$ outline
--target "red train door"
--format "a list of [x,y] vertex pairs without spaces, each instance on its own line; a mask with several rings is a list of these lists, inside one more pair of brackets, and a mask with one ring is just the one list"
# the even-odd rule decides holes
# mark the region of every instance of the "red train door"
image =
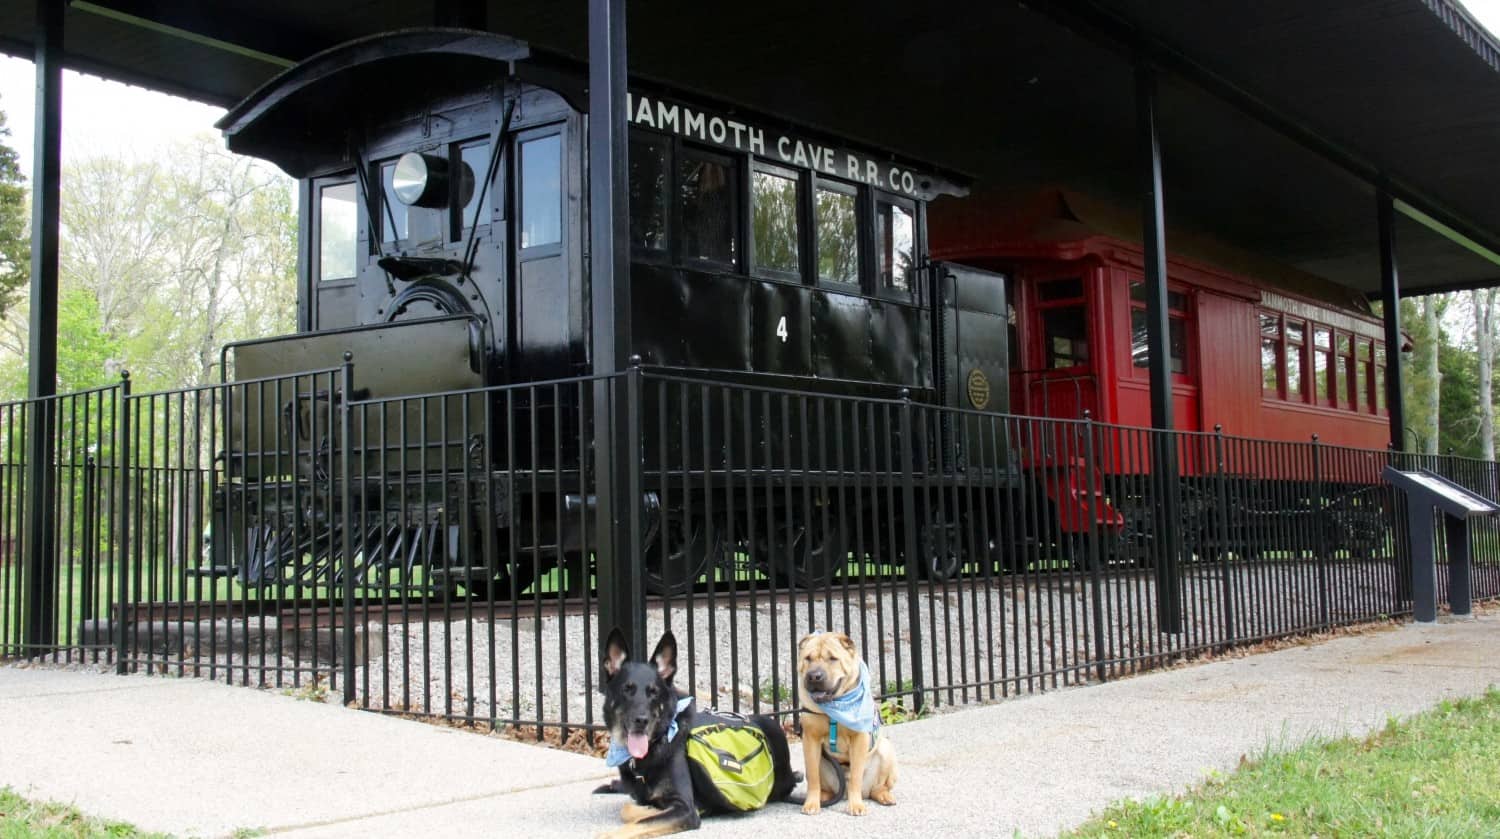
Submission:
[[1042,278],[1028,277],[1019,289],[1022,318],[1020,342],[1021,357],[1012,374],[1013,397],[1018,410],[1030,415],[1077,419],[1086,409],[1097,414],[1098,386],[1095,328],[1092,267],[1075,266],[1072,272]]

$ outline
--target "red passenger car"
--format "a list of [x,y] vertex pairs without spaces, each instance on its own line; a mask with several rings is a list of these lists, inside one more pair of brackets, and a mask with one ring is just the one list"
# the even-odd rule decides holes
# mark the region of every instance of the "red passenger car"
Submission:
[[[1324,279],[1238,250],[1168,230],[1168,300],[1174,424],[1177,431],[1211,431],[1218,425],[1230,437],[1306,443],[1315,433],[1325,445],[1384,450],[1389,437],[1384,388],[1385,350],[1382,325],[1362,296]],[[1086,410],[1099,424],[1150,427],[1150,392],[1139,216],[1075,193],[1054,189],[1021,198],[990,196],[934,203],[929,212],[932,256],[1008,274],[1011,410],[1016,414],[1063,419],[1079,419]],[[1027,467],[1049,495],[1062,532],[1082,532],[1092,512],[1099,525],[1129,534],[1145,533],[1155,501],[1144,490],[1153,467],[1146,434],[1115,428],[1096,432],[1092,468],[1077,457],[1029,452]],[[1229,440],[1220,443],[1231,485],[1229,502],[1239,529],[1329,504],[1358,506],[1380,466],[1372,455],[1344,451],[1326,460],[1317,503],[1310,496],[1314,469],[1303,447],[1283,450]],[[1204,481],[1216,459],[1211,438],[1182,437],[1177,444],[1187,532],[1202,531],[1219,492]]]
[[[1384,385],[1385,348],[1381,323],[1361,296],[1317,276],[1169,231],[1168,281],[1175,428],[1185,431],[1211,430],[1221,424],[1226,434],[1305,443],[1315,432],[1328,444],[1384,449],[1388,440]],[[1150,426],[1142,251],[1136,217],[1071,192],[1051,190],[1021,201],[987,198],[940,202],[930,209],[932,256],[1010,274],[1011,407],[1018,414],[1076,419],[1087,409],[1097,421],[1133,426]]]

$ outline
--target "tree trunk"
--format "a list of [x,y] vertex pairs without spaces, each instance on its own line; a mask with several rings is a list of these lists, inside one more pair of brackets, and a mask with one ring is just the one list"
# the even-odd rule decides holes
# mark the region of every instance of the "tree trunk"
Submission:
[[1472,291],[1475,316],[1478,375],[1477,407],[1479,412],[1479,432],[1483,459],[1491,461],[1495,460],[1494,409],[1492,397],[1492,382],[1495,338],[1494,329],[1496,289]]
[[1424,370],[1423,380],[1425,387],[1422,394],[1427,422],[1424,430],[1423,451],[1429,454],[1439,454],[1440,426],[1440,386],[1441,376],[1439,361],[1441,338],[1438,314],[1438,298],[1434,295],[1426,295],[1422,301],[1422,315],[1428,347],[1418,348],[1422,355]]

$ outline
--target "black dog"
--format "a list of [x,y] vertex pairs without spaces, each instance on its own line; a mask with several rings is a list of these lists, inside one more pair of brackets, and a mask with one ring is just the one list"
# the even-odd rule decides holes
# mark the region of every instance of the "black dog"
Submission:
[[[660,639],[649,664],[629,661],[622,634],[616,629],[608,638],[600,684],[605,697],[604,718],[612,743],[628,752],[628,760],[619,766],[620,778],[597,789],[595,793],[629,793],[635,801],[621,811],[626,825],[609,835],[617,837],[653,837],[694,829],[700,826],[700,807],[714,799],[711,782],[686,755],[686,733],[703,717],[690,699],[684,704],[671,681],[676,669],[677,645],[670,631]],[[765,734],[772,753],[774,776],[771,801],[783,801],[791,793],[800,777],[791,768],[789,747],[783,730],[773,717],[761,715],[750,718]]]

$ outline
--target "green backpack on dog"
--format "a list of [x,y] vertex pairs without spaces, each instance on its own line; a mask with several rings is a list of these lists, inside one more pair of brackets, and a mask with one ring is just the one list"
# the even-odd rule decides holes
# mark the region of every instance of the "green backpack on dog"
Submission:
[[764,731],[752,721],[738,714],[711,710],[698,713],[694,726],[687,730],[686,752],[690,771],[695,777],[695,793],[710,800],[699,803],[727,811],[748,811],[761,808],[768,803],[774,786],[775,775],[773,757]]

